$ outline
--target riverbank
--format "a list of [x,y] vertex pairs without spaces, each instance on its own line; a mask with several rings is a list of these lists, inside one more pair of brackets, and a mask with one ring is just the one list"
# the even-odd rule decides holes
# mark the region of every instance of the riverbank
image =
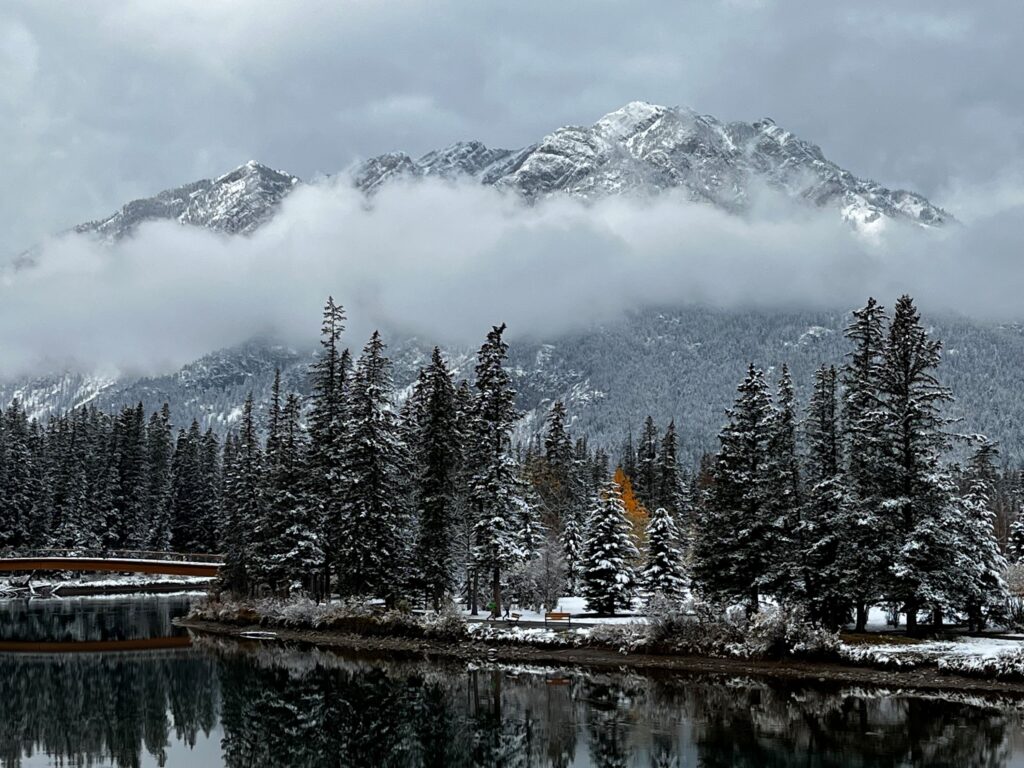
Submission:
[[645,653],[623,653],[614,650],[590,647],[559,648],[507,643],[494,643],[472,638],[456,641],[376,636],[334,631],[275,627],[271,632],[262,624],[233,624],[195,618],[177,619],[174,623],[195,633],[253,641],[296,644],[383,659],[444,659],[472,662],[482,661],[555,667],[578,667],[605,670],[633,670],[656,674],[697,674],[728,677],[739,676],[818,685],[860,686],[939,693],[950,692],[1003,695],[1024,701],[1024,682],[1007,682],[947,674],[934,667],[899,670],[878,669],[839,663],[795,659],[759,660]]

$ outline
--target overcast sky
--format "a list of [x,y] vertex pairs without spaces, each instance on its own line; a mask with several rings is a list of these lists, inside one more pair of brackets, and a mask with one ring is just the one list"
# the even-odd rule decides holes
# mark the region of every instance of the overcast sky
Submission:
[[758,0],[611,2],[603,0],[518,0],[514,2],[373,0],[307,2],[187,0],[58,1],[7,0],[0,11],[0,253],[17,252],[49,232],[108,213],[130,199],[229,169],[251,158],[305,177],[340,170],[356,158],[396,149],[418,153],[462,139],[477,138],[492,146],[525,146],[561,124],[590,122],[633,99],[688,106],[729,120],[766,117],[822,146],[826,155],[859,174],[922,192],[968,221],[980,206],[1021,201],[1024,130],[1024,63],[1019,44],[1024,5],[1008,0],[844,3]]

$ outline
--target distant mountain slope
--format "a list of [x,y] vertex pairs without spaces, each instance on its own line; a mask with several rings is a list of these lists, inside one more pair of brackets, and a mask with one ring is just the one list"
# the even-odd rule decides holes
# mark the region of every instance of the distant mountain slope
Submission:
[[[358,164],[351,172],[354,185],[369,195],[396,178],[471,178],[490,186],[513,190],[530,200],[561,193],[584,199],[620,194],[651,195],[674,189],[683,190],[689,198],[737,213],[747,207],[758,186],[765,186],[812,205],[833,208],[855,226],[871,230],[889,219],[936,227],[952,220],[951,215],[914,192],[890,189],[856,176],[826,158],[820,148],[780,128],[771,120],[725,123],[687,108],[633,102],[586,127],[561,127],[523,150],[492,149],[477,141],[460,142],[415,159],[401,152],[382,154]],[[144,221],[171,220],[233,234],[249,234],[272,217],[283,198],[301,182],[296,176],[251,161],[214,180],[201,180],[129,203],[110,216],[74,227],[75,232],[95,234],[111,242],[126,236]]]
[[74,231],[81,233],[93,233],[107,240],[115,241],[131,233],[142,222],[157,220],[171,220],[230,234],[249,234],[272,217],[279,203],[300,180],[296,177],[251,161],[213,180],[202,180],[160,193],[154,197],[130,202],[107,218],[75,226]]
[[[806,400],[814,369],[822,362],[841,364],[848,347],[842,333],[849,317],[841,313],[728,311],[690,308],[636,313],[621,321],[550,339],[512,342],[509,365],[525,416],[518,433],[525,438],[539,430],[553,398],[567,401],[575,435],[586,434],[595,442],[612,448],[649,413],[662,425],[676,419],[685,459],[694,463],[703,451],[715,449],[715,437],[749,361],[769,368],[773,380],[783,362],[790,364],[800,398]],[[106,409],[141,401],[151,410],[168,400],[175,424],[186,424],[194,419],[223,433],[235,424],[247,393],[252,390],[258,403],[267,403],[275,368],[281,367],[287,389],[308,393],[307,369],[316,348],[312,338],[308,350],[296,350],[258,341],[213,353],[173,374],[156,378],[112,380],[69,375],[0,386],[0,403],[19,395],[36,415],[90,401]],[[1024,331],[1020,327],[982,324],[956,318],[934,319],[933,333],[946,344],[939,378],[953,388],[957,401],[950,414],[963,419],[955,430],[985,433],[1000,442],[1003,460],[1024,462],[1024,407],[1018,394],[1024,390]],[[429,362],[429,342],[386,334],[398,389],[411,385],[420,366]],[[463,347],[446,350],[459,378],[472,378],[475,348]],[[366,340],[350,338],[345,341],[356,352]]]

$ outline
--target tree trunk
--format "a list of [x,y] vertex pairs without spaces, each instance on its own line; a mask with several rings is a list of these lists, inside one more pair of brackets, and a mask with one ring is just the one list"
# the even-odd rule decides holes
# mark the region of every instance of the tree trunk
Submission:
[[748,608],[748,616],[751,616],[757,613],[759,609],[759,589],[755,586],[750,589],[750,602]]
[[492,587],[494,607],[495,618],[501,617],[501,601],[502,597],[501,593],[500,576],[500,569],[496,567],[493,569],[492,580]]
[[866,631],[866,626],[868,618],[868,608],[865,602],[859,600],[856,605],[856,617],[855,632],[862,633]]
[[470,613],[473,617],[478,615],[478,574],[476,569],[474,568],[471,574],[469,587],[470,591],[469,599],[470,601]]
[[917,598],[913,598],[905,602],[905,609],[907,617],[906,623],[908,636],[912,636],[916,634],[918,629],[917,620],[917,616],[919,609]]
[[943,612],[941,607],[933,607],[932,618],[933,627],[936,631],[942,628],[944,619]]

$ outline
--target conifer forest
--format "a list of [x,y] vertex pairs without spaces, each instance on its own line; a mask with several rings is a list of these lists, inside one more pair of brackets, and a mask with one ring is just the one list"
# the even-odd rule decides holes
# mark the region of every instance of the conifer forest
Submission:
[[954,395],[942,384],[942,341],[931,336],[910,296],[902,296],[890,310],[869,299],[846,328],[847,352],[843,366],[821,365],[802,400],[787,368],[738,370],[734,405],[722,416],[718,450],[691,467],[680,463],[676,421],[658,425],[650,417],[625,427],[619,445],[598,445],[573,429],[573,416],[560,401],[551,403],[543,427],[524,438],[509,373],[504,324],[486,332],[471,379],[456,379],[438,348],[410,390],[394,390],[386,342],[377,332],[355,353],[347,345],[344,308],[329,299],[324,309],[319,354],[308,371],[311,395],[303,399],[276,380],[269,403],[249,400],[225,437],[197,425],[172,425],[167,408],[147,414],[140,403],[111,413],[86,405],[39,422],[15,398],[0,414],[0,549],[11,552],[51,549],[97,552],[135,550],[223,554],[220,589],[237,596],[305,595],[321,601],[356,597],[437,609],[457,598],[474,614],[506,614],[510,606],[555,606],[562,595],[580,595],[596,615],[613,615],[652,600],[691,597],[756,613],[766,601],[797,607],[821,627],[863,630],[873,606],[904,614],[908,630],[958,619],[976,630],[1002,618],[1007,602],[1006,568],[1024,552],[1020,473],[1001,462],[997,438],[979,435],[944,415]]

